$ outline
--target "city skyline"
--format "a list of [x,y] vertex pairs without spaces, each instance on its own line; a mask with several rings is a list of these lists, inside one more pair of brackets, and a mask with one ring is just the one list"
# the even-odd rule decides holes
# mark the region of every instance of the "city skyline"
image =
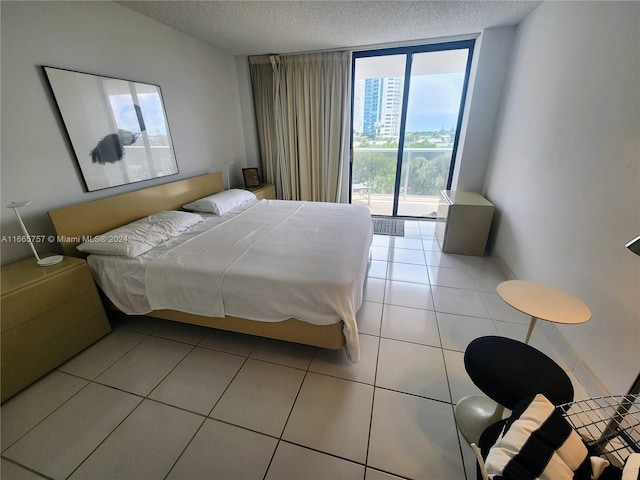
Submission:
[[[411,77],[407,115],[406,132],[414,132],[448,130],[457,125],[462,89],[464,78],[464,73],[447,73],[445,74],[415,75]],[[399,136],[400,114],[404,89],[402,77],[374,77],[357,81],[354,90],[354,133],[361,133],[366,136],[365,131],[365,104],[377,102],[378,114],[379,136]],[[377,98],[367,98],[366,87],[367,82],[373,84],[378,82]],[[371,104],[367,113],[371,116]],[[375,95],[371,88],[369,95]],[[399,95],[396,89],[399,85]],[[393,93],[389,92],[390,89],[394,89]]]

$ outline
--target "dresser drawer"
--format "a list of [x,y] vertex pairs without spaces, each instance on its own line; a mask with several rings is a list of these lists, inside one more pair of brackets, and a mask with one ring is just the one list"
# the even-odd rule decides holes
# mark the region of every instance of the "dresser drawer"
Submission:
[[99,315],[88,319],[73,329],[65,332],[48,343],[37,349],[26,354],[21,360],[2,367],[1,375],[2,381],[1,400],[4,401],[52,370],[56,367],[105,335],[111,330],[103,311]]
[[27,259],[1,268],[2,292],[1,299],[2,327],[0,333],[0,358],[1,402],[9,398],[110,332],[111,328],[86,261],[78,258],[65,257],[62,262],[53,266],[43,267],[37,265],[34,259]]
[[54,276],[49,277],[44,281],[34,283],[26,287],[17,289],[2,296],[2,316],[1,331],[5,332],[28,320],[44,313],[71,300],[88,291],[95,290],[95,286],[90,272],[85,263],[64,271]]
[[19,360],[30,352],[50,342],[81,324],[88,318],[94,317],[104,312],[99,296],[95,290],[91,290],[76,298],[73,302],[60,305],[1,334],[1,363],[3,367]]

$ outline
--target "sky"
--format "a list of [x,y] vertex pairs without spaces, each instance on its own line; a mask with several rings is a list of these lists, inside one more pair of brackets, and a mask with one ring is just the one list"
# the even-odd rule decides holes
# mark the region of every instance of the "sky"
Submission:
[[409,105],[407,113],[407,122],[406,131],[410,132],[436,130],[443,128],[446,130],[457,125],[457,121],[464,78],[464,73],[450,73],[446,74],[415,76],[411,78],[409,97]]

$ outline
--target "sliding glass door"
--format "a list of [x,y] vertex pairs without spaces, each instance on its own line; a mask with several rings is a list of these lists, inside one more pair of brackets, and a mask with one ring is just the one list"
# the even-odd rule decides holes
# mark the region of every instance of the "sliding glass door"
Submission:
[[372,215],[422,217],[435,217],[440,190],[450,187],[473,47],[473,40],[451,43],[361,52],[354,53],[353,70],[351,201],[368,206]]

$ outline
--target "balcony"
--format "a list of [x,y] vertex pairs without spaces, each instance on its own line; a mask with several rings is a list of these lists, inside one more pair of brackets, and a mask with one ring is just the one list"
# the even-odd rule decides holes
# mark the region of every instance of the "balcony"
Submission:
[[[450,168],[452,151],[452,147],[438,148],[415,148],[405,147],[402,164],[400,188],[398,195],[398,216],[435,218],[441,190],[445,190]],[[397,156],[397,148],[354,148],[354,156],[352,174],[352,203],[367,206],[372,215],[392,215],[393,209]]]

